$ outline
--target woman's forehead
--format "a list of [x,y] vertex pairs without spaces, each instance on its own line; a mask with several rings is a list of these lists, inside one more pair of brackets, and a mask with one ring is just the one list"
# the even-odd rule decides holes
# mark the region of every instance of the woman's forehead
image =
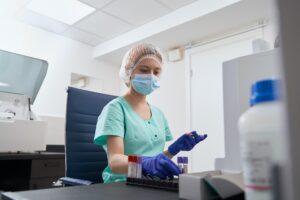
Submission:
[[141,61],[137,66],[137,68],[146,68],[157,69],[161,69],[161,64],[156,61],[157,60],[151,59],[145,59]]

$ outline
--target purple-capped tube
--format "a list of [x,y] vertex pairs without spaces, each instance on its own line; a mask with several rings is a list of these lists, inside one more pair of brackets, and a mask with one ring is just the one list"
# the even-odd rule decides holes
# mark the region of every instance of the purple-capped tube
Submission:
[[183,172],[181,173],[188,173],[188,157],[182,157],[182,158]]
[[180,173],[183,173],[183,162],[182,157],[179,157],[178,155],[177,159],[177,163],[179,170],[180,168]]

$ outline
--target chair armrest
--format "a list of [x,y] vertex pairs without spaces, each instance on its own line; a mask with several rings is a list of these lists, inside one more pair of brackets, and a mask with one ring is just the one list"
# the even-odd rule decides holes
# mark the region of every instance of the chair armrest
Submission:
[[61,181],[63,185],[68,185],[72,186],[79,185],[89,185],[93,184],[93,182],[86,180],[79,179],[67,177],[63,177],[58,180]]

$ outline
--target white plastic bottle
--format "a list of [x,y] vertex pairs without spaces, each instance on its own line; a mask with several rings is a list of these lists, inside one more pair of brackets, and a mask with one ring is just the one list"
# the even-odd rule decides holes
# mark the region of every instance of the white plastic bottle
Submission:
[[262,80],[253,84],[251,90],[250,108],[239,118],[239,126],[241,145],[241,154],[244,177],[244,182],[246,190],[246,200],[272,200],[272,181],[271,170],[272,164],[276,163],[281,159],[282,155],[280,140],[283,134],[283,109],[282,104],[278,97],[278,81],[274,80]]

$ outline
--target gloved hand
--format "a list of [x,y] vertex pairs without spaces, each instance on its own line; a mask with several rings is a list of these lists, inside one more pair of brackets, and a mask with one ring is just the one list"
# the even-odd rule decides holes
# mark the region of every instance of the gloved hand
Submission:
[[147,175],[156,176],[162,179],[166,179],[168,177],[173,178],[174,175],[178,176],[180,174],[180,170],[175,163],[170,160],[167,156],[161,153],[156,156],[150,157],[143,156],[142,159],[142,171],[143,175]]
[[205,139],[207,136],[206,134],[202,135],[197,134],[197,132],[195,131],[190,132],[192,133],[186,133],[184,134],[180,137],[172,144],[168,147],[168,150],[170,154],[175,155],[181,151],[189,151],[197,144],[201,141]]

